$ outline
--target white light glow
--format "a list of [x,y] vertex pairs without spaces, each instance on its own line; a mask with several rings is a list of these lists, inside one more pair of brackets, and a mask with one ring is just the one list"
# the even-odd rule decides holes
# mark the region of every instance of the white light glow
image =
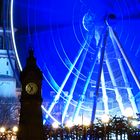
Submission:
[[90,125],[90,119],[86,117],[84,117],[83,120],[83,125],[88,126]]
[[129,107],[125,109],[124,114],[125,116],[129,118],[132,117],[133,117],[133,109],[130,107]]
[[105,114],[104,113],[101,117],[102,123],[108,123],[110,118],[109,119],[109,115]]
[[73,122],[70,120],[67,121],[65,126],[69,128],[71,128],[73,126]]
[[16,126],[14,126],[12,130],[14,131],[12,132],[17,132],[18,131],[18,127]]
[[60,125],[56,122],[55,121],[52,125],[53,128],[58,128],[59,126]]
[[132,126],[135,127],[136,127],[140,124],[139,123],[137,120],[133,120],[132,122]]
[[5,127],[1,127],[0,130],[1,133],[3,133],[7,130],[6,129]]
[[83,121],[83,120],[81,116],[77,116],[74,120],[74,124],[77,125],[82,125]]

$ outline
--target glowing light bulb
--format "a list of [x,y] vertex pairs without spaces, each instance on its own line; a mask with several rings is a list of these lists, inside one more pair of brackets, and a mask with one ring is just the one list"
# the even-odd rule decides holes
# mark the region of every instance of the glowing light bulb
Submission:
[[5,127],[1,127],[0,130],[1,133],[3,133],[7,130],[6,129]]
[[132,126],[137,127],[138,125],[139,124],[137,120],[133,120],[132,122]]
[[101,118],[102,122],[104,123],[108,123],[109,121],[109,115],[105,114],[103,114]]
[[17,132],[18,131],[18,127],[16,126],[14,126],[12,130],[14,131],[12,132]]
[[58,128],[59,126],[57,122],[54,122],[52,125],[53,128]]
[[125,109],[124,115],[128,118],[134,117],[133,116],[133,111],[131,107],[129,107]]
[[72,128],[71,127],[73,126],[73,122],[70,120],[69,119],[66,123],[66,127]]
[[86,117],[84,117],[83,120],[83,125],[88,126],[90,125],[90,119]]

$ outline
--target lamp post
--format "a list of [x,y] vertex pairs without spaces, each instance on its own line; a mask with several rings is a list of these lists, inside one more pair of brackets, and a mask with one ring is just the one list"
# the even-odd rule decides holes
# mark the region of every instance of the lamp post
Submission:
[[0,129],[0,140],[4,140],[5,138],[5,131],[6,131],[5,127],[2,126]]
[[68,139],[71,138],[71,131],[73,127],[74,126],[72,121],[70,120],[69,119],[66,123],[65,127],[67,128],[67,137]]
[[129,127],[130,129],[131,121],[132,117],[133,119],[133,109],[131,107],[127,107],[129,108],[126,108],[124,113],[126,114],[124,114],[127,119],[128,126],[127,133],[128,140],[132,138],[129,137],[131,137]]
[[106,135],[107,129],[106,131],[107,125],[108,124],[110,119],[109,116],[110,115],[104,114],[103,114],[101,118],[101,120],[104,125],[104,140],[106,140]]
[[84,118],[84,121],[82,125],[83,127],[83,139],[87,139],[87,127],[91,126],[90,125],[90,120],[88,118]]
[[130,127],[132,118],[133,118],[133,111],[131,107],[129,107],[125,109],[125,114],[124,114],[127,119],[128,127]]

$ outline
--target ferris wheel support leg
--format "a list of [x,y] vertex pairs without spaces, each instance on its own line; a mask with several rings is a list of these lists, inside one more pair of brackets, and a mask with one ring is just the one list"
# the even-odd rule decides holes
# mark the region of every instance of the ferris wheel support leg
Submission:
[[120,54],[119,50],[118,49],[114,39],[113,40],[111,34],[110,37],[112,41],[113,45],[116,55],[118,58],[117,60],[121,71],[122,75],[126,88],[130,102],[132,107],[134,111],[134,117],[136,117],[136,114],[138,111],[135,101],[135,99],[132,92],[131,88],[129,87],[130,85],[128,79],[128,78],[124,69],[124,68]]
[[97,79],[96,86],[94,94],[93,102],[92,113],[91,120],[91,124],[94,122],[96,110],[97,102],[98,92],[100,84],[101,76],[102,69],[103,65],[104,55],[105,51],[106,41],[108,33],[108,30],[107,30],[103,38],[103,40],[101,46],[102,46],[100,56],[100,65],[98,74]]
[[109,27],[109,32],[111,37],[116,43],[125,61],[134,79],[139,89],[140,89],[140,84],[139,80],[136,75],[128,59],[125,54],[121,45],[114,32],[111,26],[107,26]]
[[[127,89],[129,99],[132,107],[134,111],[134,117],[138,116],[136,114],[138,111],[135,101],[135,99],[133,95],[132,91],[128,86],[127,88],[126,91]],[[122,74],[124,80],[127,87],[128,81],[128,79],[124,70],[124,69],[121,59],[118,60],[118,61]]]
[[116,100],[118,103],[121,113],[122,115],[124,112],[124,108],[122,100],[122,98],[117,87],[117,84],[115,80],[114,74],[110,65],[109,60],[107,56],[107,54],[105,54],[106,59],[106,63],[109,74],[112,84],[114,88],[114,91],[116,96]]

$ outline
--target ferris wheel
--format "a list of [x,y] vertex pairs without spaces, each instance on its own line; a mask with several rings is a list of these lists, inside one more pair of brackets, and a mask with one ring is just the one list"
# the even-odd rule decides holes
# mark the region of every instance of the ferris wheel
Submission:
[[[44,76],[43,89],[43,95],[44,103],[41,105],[44,113],[44,124],[50,122],[54,121],[60,124],[64,124],[68,121],[75,123],[82,123],[86,121],[93,122],[96,117],[101,117],[102,114],[115,115],[125,115],[125,108],[130,107],[133,109],[134,115],[139,111],[135,99],[134,88],[131,79],[138,90],[140,89],[140,84],[139,79],[126,53],[126,46],[129,36],[127,36],[125,43],[121,42],[124,38],[124,30],[127,20],[127,24],[131,25],[132,16],[129,8],[129,4],[124,2],[119,2],[115,0],[113,2],[103,3],[101,7],[99,3],[103,1],[93,3],[90,1],[82,0],[70,1],[66,4],[63,0],[61,4],[55,1],[50,2],[47,7],[47,2],[42,0],[42,4],[37,0],[33,1],[29,0],[26,3],[27,9],[27,30],[28,32],[26,40],[33,42],[33,46],[38,62],[38,64],[42,71]],[[22,68],[20,63],[21,59],[18,53],[14,36],[13,37],[15,47],[15,51],[17,55],[17,62],[21,70]],[[135,40],[129,42],[132,48],[134,43],[139,38],[135,34]],[[44,4],[46,4],[46,8],[51,8],[47,10],[42,9]],[[132,30],[128,29],[127,31],[129,35]],[[35,3],[34,8],[30,6]],[[40,13],[46,13],[41,16]],[[45,22],[46,26],[42,23]],[[138,7],[135,4],[134,7]],[[16,2],[16,0],[12,2]]]

